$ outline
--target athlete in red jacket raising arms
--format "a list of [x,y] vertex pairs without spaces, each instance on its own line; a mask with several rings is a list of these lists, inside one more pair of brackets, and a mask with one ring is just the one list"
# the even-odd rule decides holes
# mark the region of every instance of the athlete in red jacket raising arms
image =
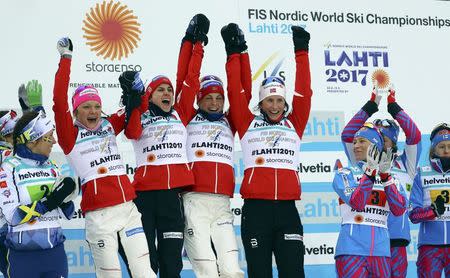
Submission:
[[286,93],[284,82],[279,77],[270,76],[263,80],[259,93],[259,105],[260,115],[253,115],[248,107],[245,94],[241,91],[240,56],[231,50],[245,42],[242,31],[232,22],[221,30],[228,56],[226,67],[228,82],[228,91],[231,110],[231,117],[241,140],[245,169],[241,190],[241,194],[244,200],[241,229],[241,234],[246,256],[249,277],[272,277],[272,251],[275,256],[280,277],[304,277],[303,260],[304,255],[303,230],[298,212],[294,201],[300,199],[300,185],[298,173],[300,143],[310,112],[312,91],[310,87],[310,74],[308,53],[309,33],[297,26],[292,27],[296,64],[296,78],[292,113],[286,114],[288,107],[285,99]]
[[[112,115],[106,118],[101,117],[102,102],[97,90],[91,86],[81,86],[76,89],[72,97],[72,105],[75,118],[74,122],[69,108],[67,95],[69,85],[73,46],[70,38],[64,38],[58,41],[58,47],[61,57],[58,70],[55,77],[54,92],[53,96],[56,130],[58,137],[58,141],[71,166],[80,178],[82,186],[82,196],[81,207],[85,215],[86,239],[89,244],[94,260],[97,277],[122,277],[118,253],[118,234],[124,248],[133,277],[156,277],[149,265],[149,254],[146,240],[141,221],[141,215],[132,201],[136,197],[134,189],[126,174],[124,165],[116,143],[116,137],[124,128],[124,113]],[[143,84],[140,78],[136,84],[136,91],[143,91]]]
[[[186,219],[185,236],[185,247],[196,276],[200,278],[217,278],[221,277],[236,278],[244,278],[244,273],[240,268],[238,258],[238,248],[233,226],[233,216],[230,206],[230,197],[233,197],[235,184],[233,168],[234,140],[235,130],[228,113],[224,113],[224,93],[223,84],[219,77],[212,75],[201,77],[199,90],[195,92],[190,91],[185,93],[196,93],[198,107],[197,111],[192,105],[187,132],[187,153],[189,162],[195,178],[195,182],[183,196],[183,201]],[[190,84],[189,69],[197,63],[193,49],[196,38],[187,33],[183,40],[178,62],[177,81],[177,92],[181,91],[181,87],[184,82]],[[251,97],[251,74],[248,53],[242,53],[240,60],[242,72],[243,86],[248,99]],[[204,15],[196,15],[192,20],[196,21]],[[235,52],[240,54],[243,50]]]
[[[180,55],[186,51],[191,52],[189,65],[184,82],[174,105],[174,93],[172,83],[167,77],[160,75],[155,77],[148,86],[140,110],[142,114],[132,112],[125,134],[132,141],[136,157],[137,168],[134,178],[134,183],[137,193],[136,204],[142,215],[143,226],[148,240],[150,254],[157,253],[157,257],[151,257],[152,268],[163,278],[180,277],[180,273],[183,267],[181,255],[184,238],[183,236],[185,224],[181,195],[182,189],[194,184],[194,177],[188,164],[186,141],[187,137],[186,127],[194,115],[193,106],[195,94],[199,89],[199,81],[200,69],[203,56],[203,45],[207,43],[207,33],[209,29],[209,20],[204,16],[195,16],[188,27]],[[192,41],[186,40],[189,35],[193,37]],[[154,245],[156,237],[158,246]]]

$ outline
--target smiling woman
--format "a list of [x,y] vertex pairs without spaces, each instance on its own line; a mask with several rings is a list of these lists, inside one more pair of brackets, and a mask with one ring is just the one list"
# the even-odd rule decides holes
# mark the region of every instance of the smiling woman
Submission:
[[[75,91],[72,97],[72,105],[75,118],[75,123],[69,109],[67,93],[70,79],[70,70],[72,58],[72,41],[68,38],[63,38],[58,43],[58,49],[61,55],[59,67],[55,77],[54,96],[53,94],[56,129],[59,143],[70,164],[80,178],[83,190],[81,208],[85,214],[86,222],[86,239],[89,244],[94,260],[96,268],[96,272],[99,277],[120,277],[121,273],[117,250],[119,236],[124,248],[132,274],[137,277],[156,277],[151,270],[146,238],[143,232],[140,214],[132,201],[136,195],[126,172],[117,146],[116,137],[124,128],[125,120],[125,113],[116,113],[105,118],[101,117],[102,102],[97,89],[91,86],[79,86]],[[99,245],[99,241],[105,244]]]
[[[49,157],[53,146],[56,142],[53,136],[54,130],[53,122],[42,112],[32,112],[24,114],[14,127],[13,138],[14,154],[5,158],[0,169],[0,199],[2,214],[8,225],[8,231],[5,242],[8,247],[8,277],[24,277],[43,276],[47,273],[52,273],[56,276],[67,277],[68,271],[67,257],[64,248],[65,238],[62,231],[60,218],[70,220],[74,212],[73,197],[78,195],[74,181],[70,178],[60,178],[59,168]],[[28,258],[41,258],[37,260],[32,260]],[[25,263],[28,267],[24,268]]]
[[275,256],[280,277],[304,277],[304,260],[303,228],[294,200],[299,200],[301,192],[298,172],[300,143],[310,112],[312,95],[308,52],[310,35],[306,30],[297,26],[292,27],[296,63],[295,82],[295,91],[293,92],[292,111],[287,114],[286,91],[284,80],[270,75],[261,82],[259,93],[259,105],[260,115],[255,115],[249,110],[246,96],[241,93],[245,80],[242,70],[241,60],[248,55],[243,32],[236,24],[231,23],[222,28],[222,36],[228,56],[226,66],[228,81],[228,94],[230,105],[230,115],[240,137],[245,165],[245,171],[240,192],[244,200],[241,230],[241,235],[246,257],[249,277],[272,277],[272,252]]

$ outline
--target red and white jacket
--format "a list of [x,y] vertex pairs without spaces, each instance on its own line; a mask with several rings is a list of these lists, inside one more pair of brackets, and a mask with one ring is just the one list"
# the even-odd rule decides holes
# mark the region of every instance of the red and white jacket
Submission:
[[[122,169],[124,168],[115,140],[115,136],[119,134],[124,128],[124,114],[113,114],[107,118],[102,119],[102,124],[98,132],[90,132],[81,127],[75,125],[68,104],[68,91],[70,76],[71,58],[61,58],[58,70],[55,77],[53,95],[56,130],[58,138],[58,142],[75,171],[82,180],[82,194],[81,209],[85,212],[116,205],[130,201],[136,197],[134,189],[128,177]],[[104,140],[108,142],[109,150],[107,154],[104,149],[101,150],[94,148],[83,150],[81,148],[82,142],[81,137],[89,138],[90,140],[97,141]],[[86,174],[84,169],[95,167],[96,174],[91,174],[83,178]],[[80,129],[86,131],[85,136],[80,133]],[[79,159],[84,155],[87,155],[84,159]],[[111,164],[112,160],[115,165]],[[122,173],[118,175],[115,173]]]
[[[190,186],[194,184],[194,176],[187,162],[187,153],[182,153],[178,161],[176,157],[168,163],[161,165],[156,165],[158,160],[158,155],[147,158],[146,163],[142,158],[135,173],[133,183],[137,191],[157,190],[168,189]],[[173,111],[172,116],[168,121],[173,121],[176,125],[180,120],[184,127],[184,131],[187,135],[186,127],[195,115],[195,109],[193,112],[193,104],[196,92],[198,91],[200,86],[199,81],[200,69],[204,51],[201,42],[193,44],[188,41],[184,41],[180,51],[180,59],[185,59],[186,66],[184,74],[179,69],[177,75],[183,74],[185,78],[181,81],[180,88],[177,80],[176,100]],[[146,94],[143,98],[141,107],[131,113],[129,123],[125,131],[126,136],[134,141],[135,150],[137,157],[140,156],[141,149],[136,146],[147,148],[151,150],[156,148],[158,144],[154,135],[150,136],[151,131],[146,129],[151,128],[154,120],[161,122],[157,117],[151,117],[148,113],[148,104],[149,94]],[[186,151],[186,140],[179,142],[183,137],[168,135],[166,143],[176,146],[179,144],[185,145],[180,149],[181,153]],[[180,161],[184,161],[186,157],[186,163]]]
[[[191,108],[187,114],[189,118],[188,133],[188,144],[187,149],[190,166],[195,178],[195,182],[188,190],[190,191],[211,193],[227,195],[232,197],[234,192],[235,182],[233,167],[234,139],[235,130],[228,113],[222,120],[214,122],[210,122],[195,110],[191,103]],[[201,61],[193,50],[193,46],[191,42],[185,41],[182,45],[178,61],[177,82],[177,86],[176,90],[177,94],[182,91],[186,94],[196,95],[199,88],[189,87],[183,87],[183,83],[190,83],[192,69],[199,71],[197,67],[201,65]],[[249,57],[247,53],[241,55],[240,60],[242,71],[241,73],[243,90],[248,98],[247,104],[251,96],[251,90],[252,84]],[[199,131],[203,131],[203,135],[193,135]]]
[[[244,199],[290,200],[295,200],[300,199],[301,191],[300,183],[297,171],[291,167],[291,169],[278,167],[264,167],[264,160],[249,163],[246,167],[240,193]],[[296,65],[296,74],[295,89],[292,106],[293,110],[286,118],[281,120],[279,125],[268,125],[265,127],[270,135],[271,129],[283,128],[288,131],[294,129],[297,134],[290,137],[301,139],[308,120],[311,106],[311,99],[312,93],[308,52],[300,50],[295,53]],[[245,94],[242,93],[241,86],[242,82],[240,56],[243,54],[233,54],[228,57],[226,68],[228,83],[228,92],[231,110],[230,115],[238,133],[242,143],[244,137],[249,129],[252,122],[258,120],[248,107]],[[292,150],[281,150],[276,154],[277,159],[292,159],[292,164],[295,164],[299,150],[296,146],[291,145]],[[281,134],[280,142],[286,142],[293,138],[284,138]],[[296,154],[292,157],[284,156],[284,152]],[[250,150],[245,150],[248,146],[242,144],[244,154]],[[249,158],[244,157],[244,161],[249,161]],[[258,165],[257,167],[252,164]]]

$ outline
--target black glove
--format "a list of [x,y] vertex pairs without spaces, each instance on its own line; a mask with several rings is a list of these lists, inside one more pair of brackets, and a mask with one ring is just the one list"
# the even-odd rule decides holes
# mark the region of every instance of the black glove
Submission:
[[131,115],[131,113],[135,108],[140,106],[141,102],[141,98],[145,93],[144,89],[144,85],[139,75],[139,72],[133,71],[125,71],[119,76],[119,80],[122,91],[121,103],[125,106],[126,116],[126,123],[128,123],[129,118]]
[[224,26],[221,30],[221,35],[224,41],[227,54],[228,55],[230,55],[236,53],[240,53],[246,50],[247,50],[248,47],[247,47],[243,31],[241,30],[237,24],[233,23],[229,23],[228,25]]
[[124,71],[119,77],[119,79],[120,85],[124,93],[129,94],[133,94],[133,93],[141,95],[145,94],[144,93],[144,85],[140,77],[139,72],[133,71]]
[[445,203],[444,198],[440,195],[438,195],[435,201],[431,205],[431,207],[433,211],[437,218],[444,214],[446,208],[445,207]]
[[182,41],[186,40],[190,41],[193,43],[200,41],[206,46],[208,43],[208,39],[207,35],[209,30],[210,22],[208,18],[203,14],[196,14],[191,20],[189,23],[188,27],[187,27],[185,36]]
[[70,195],[75,189],[76,185],[73,179],[69,177],[65,177],[53,190],[53,191],[46,196],[46,201],[43,201],[43,203],[48,210],[49,211],[55,209],[61,205],[66,197]]
[[303,50],[308,51],[309,47],[310,34],[305,30],[301,27],[297,26],[292,26],[291,29],[293,34],[293,38],[294,46],[295,51],[299,50]]

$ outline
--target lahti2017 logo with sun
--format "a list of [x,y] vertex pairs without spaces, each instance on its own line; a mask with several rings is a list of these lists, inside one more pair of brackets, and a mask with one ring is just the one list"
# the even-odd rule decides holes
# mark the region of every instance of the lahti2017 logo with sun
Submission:
[[91,51],[96,52],[97,56],[103,56],[104,59],[108,58],[112,60],[116,59],[121,60],[121,58],[126,57],[137,47],[137,42],[140,41],[139,35],[141,32],[139,28],[140,24],[138,23],[137,18],[127,6],[120,3],[111,1],[109,2],[103,1],[102,5],[98,3],[86,14],[85,20],[83,20],[84,26],[82,29],[85,32],[83,37],[87,40],[86,44],[91,47]]

